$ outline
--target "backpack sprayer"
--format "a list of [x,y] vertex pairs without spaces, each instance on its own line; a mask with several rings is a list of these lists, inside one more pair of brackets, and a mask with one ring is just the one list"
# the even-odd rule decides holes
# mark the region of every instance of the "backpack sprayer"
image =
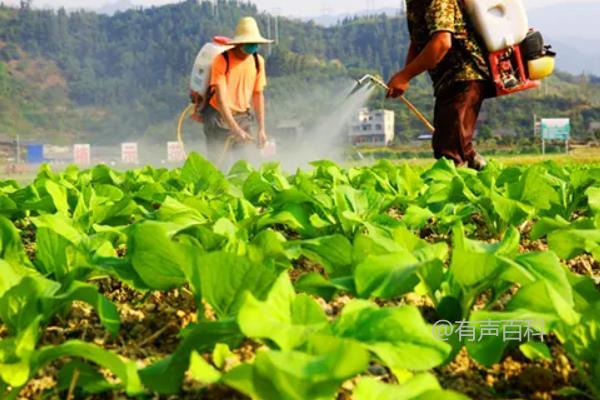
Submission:
[[[190,78],[190,103],[180,115],[177,126],[177,141],[183,145],[183,126],[185,121],[188,116],[194,121],[200,123],[204,123],[202,112],[208,104],[212,95],[210,85],[210,79],[212,66],[216,58],[220,56],[224,56],[227,63],[227,73],[229,73],[229,58],[226,52],[236,47],[230,44],[231,39],[223,36],[215,36],[211,42],[205,44],[198,53],[194,62]],[[218,165],[222,165],[224,160],[236,141],[235,137],[229,136],[225,141],[223,150],[218,160]],[[276,151],[275,143],[270,141],[260,153],[265,157],[271,157]],[[259,68],[258,54],[253,54],[254,60],[258,72]]]
[[[183,111],[178,119],[177,130],[177,139],[184,149],[183,132],[183,126],[187,117],[199,123],[204,122],[200,111],[207,105],[209,90],[210,76],[212,65],[217,57],[223,54],[234,47],[228,44],[231,39],[221,36],[215,36],[211,42],[205,44],[200,50],[195,59],[190,78],[190,103]],[[228,139],[226,141],[223,155],[219,158],[223,159],[225,155],[229,150],[233,142]]]
[[462,0],[470,21],[483,41],[488,52],[488,60],[491,76],[495,86],[497,97],[539,87],[542,79],[549,77],[554,71],[556,53],[550,50],[551,46],[545,45],[541,33],[529,27],[526,10],[521,0]]

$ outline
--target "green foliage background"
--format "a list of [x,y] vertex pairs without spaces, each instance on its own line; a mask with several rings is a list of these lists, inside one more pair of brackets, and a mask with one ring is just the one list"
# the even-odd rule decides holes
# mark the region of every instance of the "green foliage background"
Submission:
[[[61,136],[88,136],[95,142],[117,142],[130,133],[162,140],[172,134],[174,120],[187,101],[187,83],[190,66],[199,48],[214,35],[232,33],[240,17],[247,15],[255,16],[266,34],[269,16],[250,4],[221,0],[216,11],[212,3],[189,0],[178,4],[126,11],[109,16],[82,11],[72,12],[33,9],[25,3],[20,9],[0,7],[0,102],[7,103],[0,115],[3,130],[9,133],[46,132],[50,130]],[[334,78],[356,76],[366,72],[373,72],[387,78],[403,65],[408,39],[404,18],[379,15],[344,20],[332,28],[285,18],[279,18],[279,43],[268,57],[268,70],[271,78],[268,97],[272,107],[291,92],[323,86]],[[502,128],[515,131],[520,135],[531,135],[532,111],[541,116],[572,117],[577,135],[585,135],[590,121],[600,119],[600,81],[596,78],[581,79],[564,74],[559,74],[547,83],[547,88],[489,103],[487,125],[492,129]],[[30,82],[7,74],[5,66],[22,57],[41,59],[59,66],[67,85],[53,97]],[[383,93],[378,93],[371,101],[371,106],[384,106],[397,111],[400,138],[412,138],[422,132],[421,127],[400,103],[383,101]],[[413,87],[408,95],[421,109],[431,110],[433,102],[430,85],[423,77]],[[69,112],[58,112],[48,108],[58,103],[66,105]],[[293,115],[294,110],[279,110],[284,114]],[[323,108],[323,104],[314,104],[314,111]],[[304,115],[312,115],[309,109]]]

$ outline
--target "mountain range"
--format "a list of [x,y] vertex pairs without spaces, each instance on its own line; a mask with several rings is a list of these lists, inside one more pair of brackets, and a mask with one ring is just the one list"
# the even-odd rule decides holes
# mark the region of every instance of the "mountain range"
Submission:
[[[558,52],[557,65],[559,69],[573,74],[590,73],[600,76],[600,36],[598,26],[600,19],[600,4],[570,2],[536,8],[529,11],[530,25],[540,30],[554,49]],[[372,10],[367,10],[354,14],[346,13],[314,16],[306,19],[325,26],[332,26],[345,19],[357,16],[384,14],[391,16],[398,15],[399,8],[383,8]]]
[[[575,1],[535,8],[529,11],[530,24],[543,32],[547,40],[558,53],[557,65],[560,70],[575,74],[588,73],[600,75],[600,37],[597,33],[597,21],[600,21],[600,3],[582,3]],[[377,8],[379,9],[364,10],[357,13],[346,13],[324,14],[301,18],[306,21],[312,20],[317,24],[328,27],[333,26],[347,18],[384,14],[394,16],[399,14],[401,8]],[[132,0],[115,0],[94,9],[98,13],[112,15],[117,12],[122,12],[136,7]]]
[[[0,7],[0,128],[5,134],[46,137],[67,142],[72,139],[108,143],[117,142],[126,137],[162,140],[173,136],[173,122],[187,103],[189,70],[199,48],[215,35],[232,33],[241,16],[255,16],[263,32],[267,32],[271,17],[251,4],[234,0],[220,0],[217,9],[207,1],[187,0],[176,4],[150,8],[132,7],[121,13],[118,4],[105,8],[107,15],[86,11],[64,12],[25,6],[20,8]],[[351,91],[352,79],[370,73],[387,78],[400,68],[404,60],[408,43],[405,17],[381,15],[348,19],[329,27],[295,18],[279,17],[279,42],[270,49],[263,49],[269,72],[267,103],[274,106],[278,115],[270,121],[275,125],[280,121],[300,118],[308,129],[317,122],[315,116],[337,101],[337,95]],[[486,124],[490,129],[504,128],[521,135],[530,135],[532,115],[573,118],[574,131],[583,136],[591,122],[600,121],[600,78],[592,76],[584,78],[558,72],[542,89],[490,102]],[[407,138],[418,135],[422,128],[399,102],[384,102],[383,93],[376,93],[369,106],[390,108],[396,112],[398,133]],[[431,110],[433,101],[430,84],[424,76],[411,86],[410,97],[420,109]],[[567,45],[558,44],[561,54],[566,52]],[[326,89],[331,95],[320,95]]]

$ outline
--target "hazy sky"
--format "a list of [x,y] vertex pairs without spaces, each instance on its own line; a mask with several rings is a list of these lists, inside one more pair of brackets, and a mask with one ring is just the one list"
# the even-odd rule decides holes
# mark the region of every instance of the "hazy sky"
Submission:
[[[398,7],[402,0],[314,0],[292,1],[270,0],[254,0],[261,10],[288,15],[307,16],[325,14],[338,14],[363,10],[371,8]],[[96,8],[106,3],[111,3],[117,0],[33,0],[34,5],[43,6],[47,5],[59,7],[62,6],[69,8],[77,7]],[[570,2],[575,0],[523,0],[529,8],[541,7],[545,5]],[[173,0],[130,0],[137,5],[157,5],[177,2]],[[20,0],[0,0],[7,4],[18,4]],[[596,2],[599,0],[576,0],[578,2]]]

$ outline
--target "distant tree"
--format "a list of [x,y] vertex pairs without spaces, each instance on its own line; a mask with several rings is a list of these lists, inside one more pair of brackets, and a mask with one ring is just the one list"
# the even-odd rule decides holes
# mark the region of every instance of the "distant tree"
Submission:
[[[75,106],[101,107],[109,110],[101,123],[86,122],[85,128],[97,132],[104,138],[118,138],[118,127],[142,132],[153,126],[174,118],[187,102],[187,81],[191,65],[198,50],[215,35],[232,35],[240,17],[248,15],[256,17],[264,33],[270,17],[249,3],[232,0],[219,0],[215,8],[214,2],[191,0],[160,7],[134,9],[108,16],[85,11],[45,10],[33,8],[30,0],[23,0],[20,8],[1,14],[0,39],[5,45],[0,51],[0,60],[15,60],[23,50],[30,56],[57,63],[67,81],[69,97]],[[267,70],[270,77],[268,100],[280,100],[305,88],[337,82],[344,77],[373,73],[387,79],[404,64],[408,41],[405,17],[376,16],[348,18],[331,27],[285,18],[278,18],[279,41],[267,58]],[[600,78],[588,75],[585,83],[568,74],[558,72],[550,82],[550,95],[542,96],[536,91],[492,100],[486,106],[490,118],[486,125],[492,130],[503,128],[511,130],[522,136],[531,135],[531,114],[569,117],[573,119],[576,134],[583,134],[590,120],[600,120]],[[410,132],[421,132],[424,128],[399,101],[384,101],[382,92],[378,90],[369,105],[377,108],[384,107],[394,110],[401,124],[397,135],[412,139]],[[428,78],[423,77],[414,82],[407,96],[430,117],[433,104],[432,90]],[[272,37],[276,18],[271,18]]]
[[478,139],[483,141],[487,141],[493,137],[493,130],[487,125],[483,125],[479,127],[478,132]]

